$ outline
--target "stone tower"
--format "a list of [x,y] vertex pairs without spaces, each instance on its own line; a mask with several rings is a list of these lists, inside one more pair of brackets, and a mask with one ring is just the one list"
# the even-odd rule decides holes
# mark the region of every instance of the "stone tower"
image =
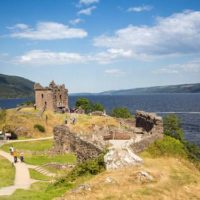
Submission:
[[34,87],[35,93],[35,100],[36,108],[42,110],[50,110],[56,112],[64,111],[68,111],[68,90],[66,89],[64,84],[62,85],[56,85],[54,81],[52,81],[49,85],[48,87],[42,87],[39,83],[35,83]]

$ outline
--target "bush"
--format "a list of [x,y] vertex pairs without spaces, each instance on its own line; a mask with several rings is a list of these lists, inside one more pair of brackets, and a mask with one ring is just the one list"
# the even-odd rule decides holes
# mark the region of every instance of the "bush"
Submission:
[[35,124],[34,127],[34,129],[36,129],[41,132],[45,132],[45,127],[39,124]]
[[164,118],[164,134],[172,137],[181,141],[181,143],[184,139],[184,133],[182,129],[181,130],[181,125],[180,120],[177,116],[173,114],[174,115],[168,115],[165,117]]
[[104,157],[105,153],[102,153],[95,159],[88,160],[84,162],[78,164],[74,167],[72,171],[68,173],[66,177],[62,178],[55,183],[55,185],[59,185],[60,183],[64,183],[68,184],[70,182],[74,181],[78,178],[82,176],[92,175],[96,175],[96,174],[100,173],[105,170]]
[[161,140],[158,140],[151,144],[147,150],[148,153],[150,153],[150,155],[154,157],[165,156],[172,156],[187,157],[187,154],[185,150],[184,144],[183,144],[178,140],[169,136],[163,136],[165,137]]
[[103,105],[99,103],[94,103],[96,104],[92,104],[92,111],[102,111],[103,113],[104,109],[104,106]]
[[95,111],[102,111],[104,110],[104,106],[102,104],[98,103],[92,103],[89,99],[85,98],[80,98],[76,101],[75,106],[77,108],[81,107],[85,112],[86,113],[92,112]]
[[111,115],[114,117],[121,118],[132,118],[132,116],[128,109],[124,107],[117,107],[119,108],[114,108]]
[[75,106],[77,108],[81,107],[86,113],[87,113],[91,111],[91,102],[86,98],[80,98],[76,101]]
[[181,123],[179,118],[175,115],[169,115],[165,117],[164,118],[164,134],[172,137],[180,141],[184,146],[186,152],[189,159],[199,162],[200,158],[200,148],[196,145],[189,142],[184,139],[184,133],[182,129],[181,128]]

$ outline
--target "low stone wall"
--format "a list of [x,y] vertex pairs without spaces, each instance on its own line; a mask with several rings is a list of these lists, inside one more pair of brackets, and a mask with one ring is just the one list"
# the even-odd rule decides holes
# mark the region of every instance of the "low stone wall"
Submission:
[[131,139],[130,135],[126,133],[118,132],[111,132],[110,134],[103,137],[104,140],[127,140]]
[[104,150],[90,142],[85,140],[77,135],[73,133],[71,133],[68,127],[64,125],[58,125],[60,126],[56,126],[53,131],[54,133],[54,151],[56,151],[58,153],[74,152],[76,154],[79,161],[83,161],[89,159],[95,158]]
[[146,136],[139,141],[140,142],[132,143],[130,146],[130,147],[133,151],[134,153],[138,153],[143,151],[149,147],[149,145],[156,141],[156,140],[161,139],[163,138],[163,134],[161,134],[157,133],[159,134],[154,134],[147,136]]

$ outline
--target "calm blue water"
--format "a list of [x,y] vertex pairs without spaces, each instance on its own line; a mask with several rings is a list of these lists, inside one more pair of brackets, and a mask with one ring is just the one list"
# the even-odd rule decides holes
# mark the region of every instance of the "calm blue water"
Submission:
[[[85,96],[89,99],[94,102],[98,102],[103,104],[109,113],[114,107],[124,106],[128,108],[134,114],[136,110],[142,110],[150,112],[156,112],[160,115],[165,115],[171,113],[176,113],[181,119],[182,123],[182,127],[185,132],[186,139],[199,145],[200,147],[200,94],[143,94],[139,95],[127,96]],[[31,99],[5,99],[7,100],[0,99],[0,108],[11,108],[16,107],[16,105]],[[70,107],[74,107],[74,105],[78,97],[74,96],[70,96],[69,101]]]

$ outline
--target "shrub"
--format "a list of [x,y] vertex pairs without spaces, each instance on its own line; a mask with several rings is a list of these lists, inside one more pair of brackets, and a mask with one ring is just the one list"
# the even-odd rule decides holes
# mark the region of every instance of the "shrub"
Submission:
[[173,156],[186,157],[187,155],[186,151],[185,150],[184,144],[183,144],[178,140],[169,136],[163,136],[165,137],[161,140],[158,140],[152,144],[151,144],[147,150],[148,153],[150,153],[150,155],[154,157],[165,156]]
[[184,133],[182,129],[181,130],[181,125],[180,120],[177,116],[173,114],[174,115],[168,115],[165,117],[164,118],[164,134],[172,137],[181,141],[185,140],[184,139]]
[[114,117],[121,118],[131,118],[132,116],[128,109],[124,107],[117,107],[119,108],[114,108],[111,115]]
[[92,106],[90,101],[86,98],[80,98],[76,101],[75,106],[77,108],[81,107],[86,113],[87,113],[91,112],[91,108]]
[[92,112],[95,111],[102,111],[104,110],[104,106],[102,104],[98,103],[94,103],[89,100],[90,99],[84,98],[80,98],[76,101],[75,106],[77,108],[81,107],[85,112],[86,113]]
[[184,133],[182,129],[181,128],[181,123],[179,118],[175,115],[169,115],[165,117],[164,118],[164,134],[172,137],[180,141],[184,146],[186,152],[189,159],[199,162],[200,158],[200,148],[196,145],[189,142],[184,139]]
[[89,175],[95,175],[99,173],[100,173],[105,170],[104,157],[105,153],[101,153],[97,158],[88,160],[84,162],[78,164],[74,167],[72,171],[68,173],[66,177],[59,179],[55,184],[55,185],[59,185],[61,183],[65,183],[67,184],[71,182],[76,180],[79,177]]
[[45,132],[45,127],[39,124],[35,124],[34,127],[34,129],[36,129],[41,132]]
[[102,111],[103,113],[104,109],[104,106],[103,105],[99,103],[94,103],[96,104],[92,104],[92,111]]

